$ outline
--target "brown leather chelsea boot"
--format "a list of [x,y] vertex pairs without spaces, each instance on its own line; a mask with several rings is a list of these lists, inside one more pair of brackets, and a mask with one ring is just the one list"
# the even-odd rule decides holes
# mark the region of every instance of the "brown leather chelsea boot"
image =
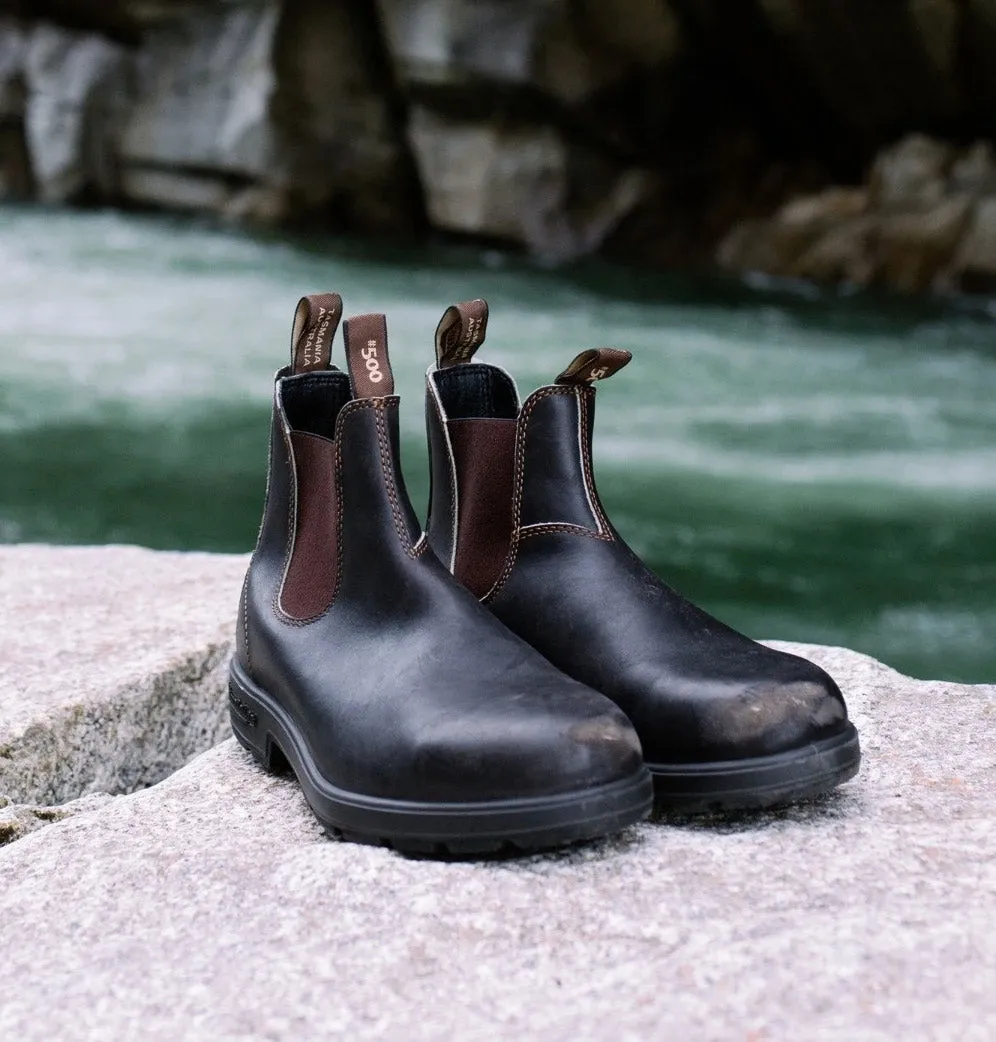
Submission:
[[514,381],[501,367],[473,362],[474,353],[486,337],[487,303],[476,299],[447,309],[436,335],[437,364],[428,370],[426,411],[431,465],[429,543],[455,576],[504,623],[566,674],[610,697],[636,725],[661,807],[690,811],[762,807],[823,793],[855,775],[860,763],[859,741],[836,683],[823,670],[807,660],[762,646],[708,615],[668,586],[638,559],[607,520],[592,474],[592,431],[596,381],[609,377],[630,361],[630,352],[602,349],[581,353],[552,384],[536,390],[520,405]]
[[611,833],[646,816],[652,804],[652,786],[633,726],[609,699],[563,674],[507,629],[453,578],[429,547],[407,495],[399,463],[398,415],[383,315],[362,315],[343,323],[348,373],[330,366],[330,352],[343,305],[337,294],[302,298],[295,318],[291,365],[277,373],[274,388],[268,484],[262,525],[241,596],[236,651],[230,670],[230,715],[237,740],[270,770],[290,765],[319,821],[348,838],[384,843],[414,853],[469,854],[548,847]]

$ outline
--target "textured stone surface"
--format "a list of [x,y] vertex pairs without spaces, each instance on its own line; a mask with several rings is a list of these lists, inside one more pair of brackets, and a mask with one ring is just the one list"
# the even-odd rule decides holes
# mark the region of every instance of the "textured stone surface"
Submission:
[[859,777],[828,798],[788,810],[753,815],[657,821],[581,849],[511,861],[448,864],[409,860],[387,850],[329,841],[314,821],[293,780],[265,776],[231,740],[157,786],[56,824],[0,849],[0,964],[5,968],[0,1037],[39,1042],[143,1037],[232,1039],[579,1040],[666,1038],[780,1040],[992,1039],[996,1023],[996,688],[912,681],[863,656],[840,649],[780,645],[809,655],[840,679],[862,735],[865,760]]
[[93,793],[57,806],[36,806],[12,803],[7,797],[0,796],[0,846],[21,838],[29,833],[54,822],[63,820],[76,814],[94,810],[104,806],[115,798],[106,793]]
[[[986,213],[969,213],[996,193],[996,172],[983,144],[959,157],[956,142],[991,137],[996,92],[996,0],[749,0],[152,0],[11,0],[0,23],[0,198],[94,201],[213,213],[232,221],[426,237],[433,229],[486,241],[500,240],[550,261],[597,253],[629,263],[701,268],[716,259],[731,269],[914,289],[992,291],[996,264]],[[859,181],[872,166],[869,214],[804,228],[786,226],[785,205],[801,194]],[[950,143],[910,136],[927,129]]]
[[280,3],[261,0],[255,3],[217,4],[185,12],[151,29],[136,62],[136,95],[122,139],[122,156],[125,163],[186,168],[255,177],[265,174],[273,161],[274,146],[268,108],[276,83],[269,60],[280,12]]
[[20,26],[11,20],[0,18],[0,200],[27,198],[31,191],[31,175],[23,124],[25,96],[24,75],[24,57],[27,43],[26,34]]
[[60,804],[92,791],[127,792],[156,782],[228,734],[226,704],[226,670],[245,558],[235,556],[154,552],[130,547],[63,548],[0,545],[0,794],[19,804]]
[[769,219],[743,222],[726,236],[715,257],[722,267],[833,282],[883,285],[910,292],[928,289],[991,292],[996,285],[996,239],[992,230],[996,184],[996,171],[989,146],[981,141],[959,152],[950,146],[915,134],[884,150],[870,170],[867,188],[832,188],[787,202]]
[[24,75],[27,88],[25,130],[34,178],[41,200],[60,203],[88,192],[104,198],[114,192],[117,138],[127,99],[127,62],[125,49],[96,34],[79,33],[42,23],[31,31],[26,50]]
[[577,175],[583,163],[551,128],[524,126],[513,128],[450,120],[421,108],[414,110],[408,131],[424,187],[429,217],[434,225],[452,231],[524,243],[537,255],[562,260],[593,252],[646,193],[651,183],[644,173],[633,169],[624,172],[589,155],[585,178]]
[[593,95],[641,69],[668,63],[681,51],[680,25],[669,0],[600,0],[594,3],[571,4],[556,0],[420,0],[378,0],[387,40],[400,76],[410,83],[430,83],[465,90],[469,82],[524,85],[570,106],[580,105]]

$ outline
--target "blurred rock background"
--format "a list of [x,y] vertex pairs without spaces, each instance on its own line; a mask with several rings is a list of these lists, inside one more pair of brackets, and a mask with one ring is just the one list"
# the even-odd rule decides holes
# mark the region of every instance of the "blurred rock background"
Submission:
[[516,246],[550,261],[595,254],[647,265],[761,271],[784,276],[922,290],[989,292],[996,287],[996,164],[989,141],[996,135],[996,0],[194,0],[1,0],[0,5],[0,198],[209,212],[236,221],[417,238],[438,232]]

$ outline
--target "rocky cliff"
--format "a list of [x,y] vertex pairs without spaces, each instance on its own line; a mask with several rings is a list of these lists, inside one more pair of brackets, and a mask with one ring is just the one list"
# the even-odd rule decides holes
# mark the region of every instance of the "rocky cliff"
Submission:
[[[236,220],[417,236],[437,231],[520,246],[552,260],[598,252],[629,261],[700,266],[712,263],[818,278],[923,287],[988,289],[996,248],[988,231],[990,163],[985,145],[962,151],[996,131],[996,0],[600,0],[3,0],[0,13],[0,197],[159,207],[211,212]],[[876,155],[911,132],[927,132],[950,142],[904,144],[898,166],[927,163],[937,184],[929,201],[885,201],[896,152]]]

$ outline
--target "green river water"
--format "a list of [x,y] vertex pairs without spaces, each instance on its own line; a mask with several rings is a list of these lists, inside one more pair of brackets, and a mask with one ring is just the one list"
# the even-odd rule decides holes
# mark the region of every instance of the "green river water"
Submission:
[[244,551],[253,543],[263,494],[271,375],[285,361],[293,308],[301,293],[338,288],[350,313],[385,309],[402,408],[404,467],[418,510],[427,498],[421,387],[436,322],[446,304],[478,295],[489,299],[492,315],[485,356],[511,370],[524,394],[550,379],[584,346],[615,345],[633,350],[634,362],[598,390],[595,464],[599,485],[616,526],[665,578],[710,610],[754,636],[842,644],[868,652],[915,676],[996,681],[996,326],[986,309],[678,278],[593,267],[550,273],[490,252],[259,237],[150,217],[7,208],[0,216],[0,541],[143,544],[151,547]]

